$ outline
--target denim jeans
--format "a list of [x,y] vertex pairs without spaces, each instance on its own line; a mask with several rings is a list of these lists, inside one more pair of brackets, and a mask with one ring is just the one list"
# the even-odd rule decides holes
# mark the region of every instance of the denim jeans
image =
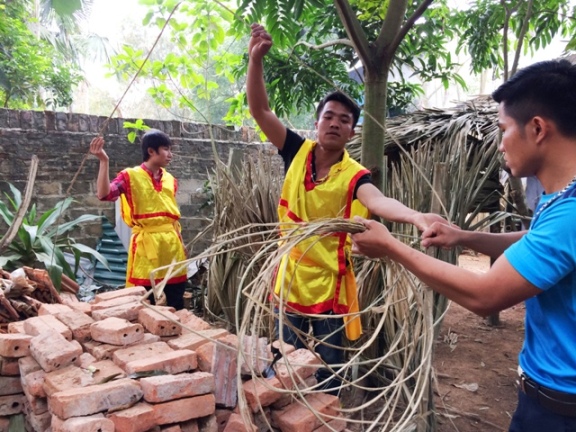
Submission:
[[[333,369],[338,370],[338,365],[344,363],[344,351],[337,347],[341,347],[343,342],[343,317],[325,318],[312,318],[298,314],[289,313],[285,313],[284,316],[298,332],[294,330],[286,322],[282,327],[282,331],[283,341],[298,348],[309,348],[305,340],[311,328],[313,333],[314,338],[324,343],[318,342],[315,347],[315,351],[327,365],[333,366]],[[316,372],[316,377],[319,382],[327,381],[320,387],[324,389],[333,389],[340,386],[340,378],[327,368],[321,368]],[[276,339],[280,339],[279,334],[279,321],[277,318],[275,329],[276,335]],[[333,315],[332,311],[324,313],[327,315]],[[338,394],[337,390],[328,392],[334,394]],[[335,345],[334,347],[323,345],[325,344]]]
[[523,392],[518,390],[518,405],[511,422],[509,432],[576,432],[576,417],[569,417],[556,414],[540,406],[535,399],[528,396]]

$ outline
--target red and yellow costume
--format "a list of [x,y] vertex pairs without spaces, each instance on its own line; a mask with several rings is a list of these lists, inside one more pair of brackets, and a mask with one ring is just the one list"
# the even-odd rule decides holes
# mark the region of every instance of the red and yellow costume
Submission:
[[[282,297],[283,303],[293,310],[311,314],[320,314],[331,310],[338,314],[347,314],[359,311],[356,289],[356,284],[350,257],[351,241],[347,233],[341,232],[322,237],[316,236],[306,239],[293,248],[291,252],[284,256],[279,266],[275,286],[275,294]],[[332,166],[324,181],[315,183],[312,178],[312,159],[315,142],[306,139],[288,169],[284,183],[278,208],[279,222],[305,222],[328,218],[341,217],[349,220],[355,215],[368,217],[368,210],[357,200],[353,200],[356,183],[359,178],[370,172],[351,158],[346,151],[340,161]],[[360,318],[344,317],[347,337],[353,341],[361,335]]]
[[[176,187],[176,181],[174,177],[162,168],[161,182],[154,182],[152,176],[140,166],[123,170],[119,175],[123,177],[126,187],[126,192],[121,195],[122,217],[126,224],[132,228],[132,233],[129,246],[126,287],[138,285],[150,286],[150,272],[156,268],[187,259],[181,235],[181,228],[179,223],[180,213],[175,197]],[[177,270],[167,282],[167,284],[186,282],[186,267]],[[160,282],[169,270],[165,269],[156,274],[155,282]]]

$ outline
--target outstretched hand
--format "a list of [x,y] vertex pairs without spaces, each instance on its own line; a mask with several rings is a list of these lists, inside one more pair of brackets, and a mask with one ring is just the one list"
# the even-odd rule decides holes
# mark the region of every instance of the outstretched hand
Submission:
[[417,227],[419,231],[424,231],[434,224],[437,223],[447,225],[451,225],[448,221],[441,216],[435,213],[418,213],[414,218],[413,225]]
[[103,148],[105,142],[103,138],[104,137],[98,136],[93,139],[92,140],[90,144],[90,153],[97,157],[101,162],[107,162],[109,158]]
[[422,232],[421,240],[421,245],[424,247],[439,247],[447,249],[452,248],[459,245],[461,232],[460,228],[454,225],[450,225],[436,222]]
[[256,23],[251,25],[251,38],[249,42],[248,53],[251,59],[259,60],[262,59],[269,51],[273,44],[272,39],[270,35],[265,29],[262,25]]
[[366,230],[360,233],[352,234],[351,237],[353,243],[352,248],[352,252],[364,255],[373,258],[380,258],[386,256],[387,252],[387,246],[393,238],[388,229],[383,225],[377,221],[365,219],[355,215],[354,222],[362,223],[366,228]]

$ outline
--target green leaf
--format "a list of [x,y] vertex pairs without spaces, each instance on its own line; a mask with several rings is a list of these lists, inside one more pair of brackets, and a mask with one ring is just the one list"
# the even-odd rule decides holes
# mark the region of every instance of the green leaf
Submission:
[[63,17],[69,17],[78,11],[82,10],[82,0],[52,0],[52,7],[58,16]]
[[104,256],[94,249],[88,246],[80,244],[75,244],[71,247],[75,250],[79,251],[81,254],[86,255],[93,257],[103,264],[106,269],[110,270],[109,264],[107,260]]
[[54,286],[59,293],[61,292],[62,282],[62,277],[63,271],[62,267],[61,267],[57,265],[48,265],[46,269],[51,280]]

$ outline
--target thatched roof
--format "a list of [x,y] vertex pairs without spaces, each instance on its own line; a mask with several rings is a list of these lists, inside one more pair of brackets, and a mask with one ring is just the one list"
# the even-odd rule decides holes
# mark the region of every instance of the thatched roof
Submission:
[[[388,173],[388,177],[395,170],[405,174],[416,164],[422,167],[421,171],[428,180],[432,178],[432,164],[438,162],[446,163],[450,168],[448,183],[451,197],[455,199],[463,199],[465,212],[472,212],[474,208],[487,212],[499,211],[499,199],[502,189],[499,179],[500,159],[498,148],[500,137],[497,121],[497,103],[487,96],[482,96],[450,108],[442,109],[427,109],[388,119],[384,153],[387,157]],[[360,161],[362,135],[361,131],[348,145],[348,150],[353,158]],[[421,177],[417,182],[421,184],[426,183],[425,179]],[[471,197],[471,189],[474,190],[475,197]]]
[[[429,142],[441,144],[456,139],[464,139],[468,142],[480,142],[497,145],[499,141],[499,133],[497,123],[497,103],[488,96],[483,96],[460,104],[454,107],[444,109],[430,108],[387,119],[387,134],[385,144],[385,155],[395,157],[400,151],[397,144],[407,147],[417,146]],[[359,156],[360,152],[361,132],[351,141],[348,148],[353,157]]]

